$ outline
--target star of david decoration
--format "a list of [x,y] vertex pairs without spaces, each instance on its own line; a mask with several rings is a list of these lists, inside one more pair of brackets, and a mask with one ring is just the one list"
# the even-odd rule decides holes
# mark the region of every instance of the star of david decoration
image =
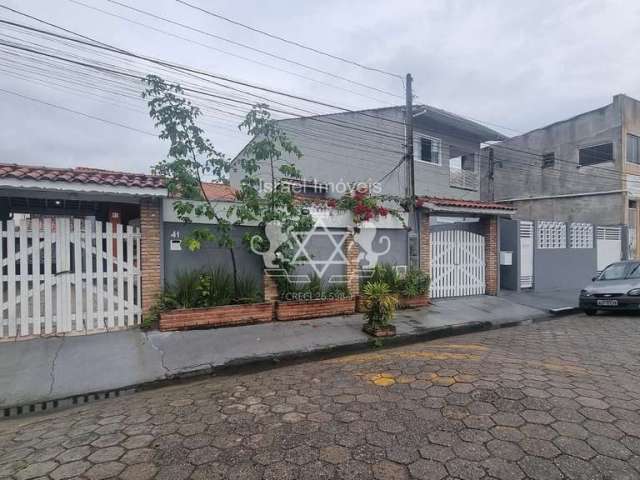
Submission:
[[[300,265],[309,265],[317,276],[322,278],[324,274],[331,265],[342,265],[347,263],[345,255],[343,251],[343,246],[348,234],[346,231],[333,231],[329,230],[320,218],[315,224],[313,229],[307,232],[296,232],[293,236],[298,248],[293,258],[293,263]],[[307,249],[312,238],[322,238],[327,237],[333,246],[333,250],[327,259],[315,260],[309,253]]]

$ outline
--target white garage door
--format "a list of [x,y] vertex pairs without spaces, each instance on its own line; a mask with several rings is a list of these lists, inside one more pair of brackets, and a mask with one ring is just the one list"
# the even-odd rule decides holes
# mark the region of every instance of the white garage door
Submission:
[[435,298],[485,294],[485,241],[484,236],[467,231],[457,230],[445,230],[431,232],[431,267],[432,273],[431,296]]

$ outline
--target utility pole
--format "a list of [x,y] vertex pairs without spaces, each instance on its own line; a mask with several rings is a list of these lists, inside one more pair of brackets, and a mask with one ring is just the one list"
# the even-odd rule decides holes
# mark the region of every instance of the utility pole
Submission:
[[406,94],[405,115],[406,165],[406,197],[408,205],[409,223],[408,265],[414,267],[418,267],[419,259],[416,208],[414,162],[413,108],[412,76],[409,72],[406,76],[406,82],[405,86]]

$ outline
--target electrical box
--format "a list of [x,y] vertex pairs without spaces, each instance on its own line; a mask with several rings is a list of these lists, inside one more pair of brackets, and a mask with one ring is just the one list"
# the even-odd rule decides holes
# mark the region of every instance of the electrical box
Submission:
[[500,251],[500,265],[511,266],[512,264],[512,260],[513,252],[511,251]]

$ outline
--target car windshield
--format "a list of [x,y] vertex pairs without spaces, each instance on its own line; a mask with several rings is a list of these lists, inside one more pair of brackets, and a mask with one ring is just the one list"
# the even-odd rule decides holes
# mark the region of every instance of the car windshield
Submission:
[[632,278],[640,278],[640,263],[616,263],[609,266],[603,270],[597,280],[618,280]]

